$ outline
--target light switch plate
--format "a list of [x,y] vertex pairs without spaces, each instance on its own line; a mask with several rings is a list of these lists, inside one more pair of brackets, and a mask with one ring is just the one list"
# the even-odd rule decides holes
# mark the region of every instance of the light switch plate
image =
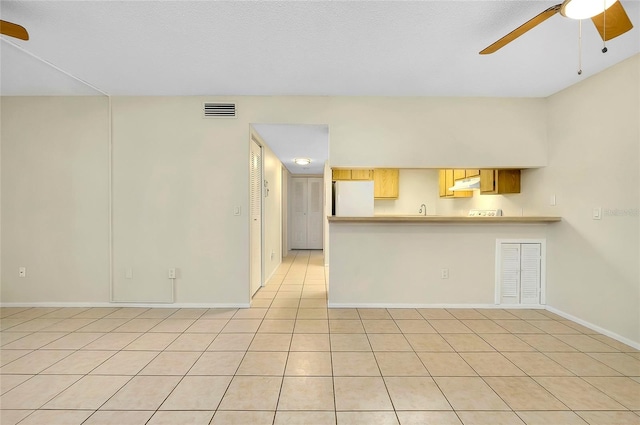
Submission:
[[602,212],[600,207],[596,208],[593,208],[592,213],[592,218],[595,220],[601,220],[602,216]]

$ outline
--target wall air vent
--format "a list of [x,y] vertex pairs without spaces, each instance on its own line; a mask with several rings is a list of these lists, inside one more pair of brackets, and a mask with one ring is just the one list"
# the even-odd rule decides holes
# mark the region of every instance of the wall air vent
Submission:
[[210,102],[205,102],[203,106],[203,117],[208,118],[236,118],[236,103]]

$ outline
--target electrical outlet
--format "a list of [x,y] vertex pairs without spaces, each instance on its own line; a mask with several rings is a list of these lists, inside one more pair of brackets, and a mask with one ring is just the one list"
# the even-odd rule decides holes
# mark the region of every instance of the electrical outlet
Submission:
[[168,278],[171,279],[175,279],[176,277],[176,269],[174,268],[169,268],[168,271]]
[[449,277],[449,270],[448,268],[444,268],[442,269],[441,270],[441,279],[448,279]]
[[556,206],[557,204],[556,195],[554,194],[555,195],[551,195],[550,200],[550,205],[552,206]]
[[21,278],[25,278],[26,276],[26,267],[19,267],[19,277]]
[[132,279],[133,277],[133,272],[131,267],[127,267],[125,271],[125,279]]

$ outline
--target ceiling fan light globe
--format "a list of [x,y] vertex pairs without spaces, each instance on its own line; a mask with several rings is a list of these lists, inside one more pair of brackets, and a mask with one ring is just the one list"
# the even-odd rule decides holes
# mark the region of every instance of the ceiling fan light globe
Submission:
[[588,19],[600,14],[614,4],[617,0],[565,0],[561,7],[560,13],[564,16],[573,19]]

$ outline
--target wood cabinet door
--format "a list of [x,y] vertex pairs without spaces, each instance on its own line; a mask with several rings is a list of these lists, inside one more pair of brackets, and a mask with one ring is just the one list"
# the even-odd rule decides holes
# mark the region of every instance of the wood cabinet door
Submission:
[[372,180],[373,178],[372,174],[373,174],[372,170],[368,169],[352,169],[351,172],[351,180]]
[[447,188],[446,183],[446,170],[440,168],[439,173],[439,196],[442,197],[446,197]]
[[499,194],[520,193],[520,178],[521,174],[520,170],[481,170],[480,179],[480,190],[482,194]]
[[495,185],[497,193],[520,193],[520,186],[521,174],[520,170],[495,170],[496,177],[496,181]]
[[480,170],[480,189],[481,193],[495,193],[496,189],[495,180],[495,170]]
[[374,198],[383,199],[393,199],[398,198],[399,190],[399,169],[374,169]]
[[351,180],[351,170],[345,169],[333,169],[332,172],[332,179],[335,180]]
[[480,170],[478,169],[466,169],[466,173],[465,174],[466,178],[475,177],[480,175]]
[[454,195],[454,192],[448,189],[454,185],[454,170],[450,169],[446,169],[445,172],[445,196],[449,197]]
[[454,169],[453,172],[453,181],[463,179],[466,177],[466,170],[462,169]]

